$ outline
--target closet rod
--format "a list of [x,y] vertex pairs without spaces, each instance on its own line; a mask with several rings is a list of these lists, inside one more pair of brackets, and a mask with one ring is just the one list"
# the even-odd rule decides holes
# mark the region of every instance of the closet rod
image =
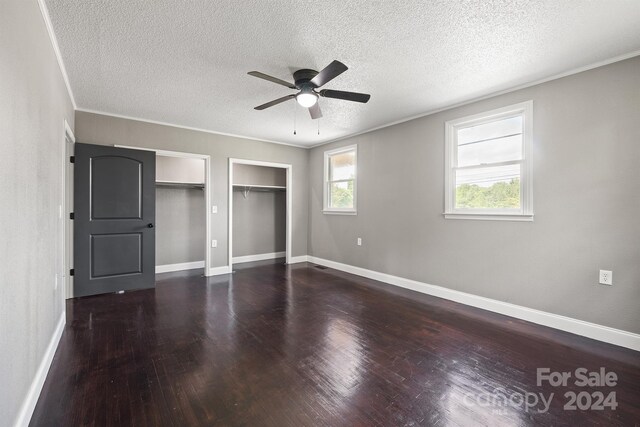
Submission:
[[263,192],[275,192],[286,191],[286,187],[280,186],[251,185],[233,184],[234,191],[241,191],[245,199],[247,198],[250,191]]

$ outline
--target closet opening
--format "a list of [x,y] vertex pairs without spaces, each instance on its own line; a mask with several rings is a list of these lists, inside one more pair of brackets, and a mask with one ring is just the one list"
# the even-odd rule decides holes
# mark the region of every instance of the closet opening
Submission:
[[187,270],[201,270],[205,276],[210,276],[210,262],[211,252],[209,244],[211,223],[209,211],[211,197],[210,170],[210,157],[206,155],[133,147],[123,147],[152,151],[156,152],[156,197],[155,250],[156,274]]
[[231,270],[234,264],[256,261],[271,260],[289,263],[291,256],[291,165],[285,164],[237,159],[229,159],[229,227],[228,262]]

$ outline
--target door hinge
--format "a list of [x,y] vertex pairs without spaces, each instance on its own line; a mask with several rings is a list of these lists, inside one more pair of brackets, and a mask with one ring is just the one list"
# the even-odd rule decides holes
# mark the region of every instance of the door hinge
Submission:
[[69,274],[70,276],[74,276],[74,269],[70,269]]
[[70,156],[70,163],[75,163],[75,156]]
[[74,220],[74,214],[72,211],[70,214],[70,219],[73,220]]

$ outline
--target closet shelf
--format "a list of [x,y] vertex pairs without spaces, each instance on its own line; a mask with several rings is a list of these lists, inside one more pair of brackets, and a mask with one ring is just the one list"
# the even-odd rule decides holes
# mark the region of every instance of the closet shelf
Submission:
[[259,192],[275,192],[286,191],[286,187],[282,186],[257,185],[256,185],[233,184],[234,191],[241,191],[246,199],[250,191]]
[[157,187],[178,188],[185,188],[202,189],[206,188],[204,183],[189,183],[183,182],[161,181],[156,181],[155,183]]

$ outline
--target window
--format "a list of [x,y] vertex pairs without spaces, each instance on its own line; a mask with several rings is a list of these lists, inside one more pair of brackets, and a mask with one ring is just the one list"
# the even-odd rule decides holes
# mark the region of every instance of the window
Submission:
[[446,122],[445,218],[522,220],[529,221],[533,220],[532,196],[532,100],[507,107],[468,117]]
[[357,158],[357,146],[353,145],[325,152],[324,157],[324,201],[323,212],[337,214],[356,214],[356,180]]

